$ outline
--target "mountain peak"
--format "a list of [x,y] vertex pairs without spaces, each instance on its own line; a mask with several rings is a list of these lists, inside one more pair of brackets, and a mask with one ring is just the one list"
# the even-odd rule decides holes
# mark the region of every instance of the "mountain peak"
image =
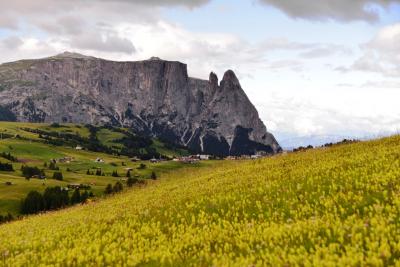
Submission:
[[217,87],[218,85],[218,79],[217,75],[213,72],[211,72],[209,76],[209,82],[212,86],[213,87]]
[[154,57],[149,58],[148,61],[163,61],[161,58],[153,56]]
[[240,87],[240,84],[238,79],[235,74],[232,70],[227,70],[224,74],[223,78],[221,82],[221,86],[223,86],[223,84],[231,84],[235,86],[236,88],[236,86]]
[[74,52],[65,51],[65,52],[58,54],[57,55],[52,57],[53,58],[83,58],[87,59],[92,58],[94,57],[88,56]]

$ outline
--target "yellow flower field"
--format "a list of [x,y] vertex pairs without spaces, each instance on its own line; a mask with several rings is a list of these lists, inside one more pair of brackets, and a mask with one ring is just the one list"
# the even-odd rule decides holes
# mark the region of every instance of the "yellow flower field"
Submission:
[[161,179],[141,188],[136,188],[107,199],[81,206],[28,218],[0,226],[0,266],[36,266],[40,265],[63,266],[135,266],[269,266],[375,266],[400,265],[400,141],[400,136],[385,139],[282,155],[260,160],[235,162],[223,161],[208,168],[184,169],[162,176]]

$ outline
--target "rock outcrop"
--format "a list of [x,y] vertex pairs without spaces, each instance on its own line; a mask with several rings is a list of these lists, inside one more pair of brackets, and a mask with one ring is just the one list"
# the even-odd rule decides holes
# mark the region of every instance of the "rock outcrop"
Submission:
[[135,62],[115,62],[67,52],[54,57],[35,60],[24,60],[0,65],[0,105],[2,109],[12,113],[18,121],[43,122],[109,124],[133,128],[137,131],[161,138],[177,144],[185,145],[196,152],[220,155],[230,155],[251,154],[261,151],[276,153],[281,149],[272,134],[268,133],[256,110],[247,97],[233,71],[228,70],[219,84],[216,74],[211,73],[208,81],[188,77],[186,65],[179,62],[165,61],[158,58]]

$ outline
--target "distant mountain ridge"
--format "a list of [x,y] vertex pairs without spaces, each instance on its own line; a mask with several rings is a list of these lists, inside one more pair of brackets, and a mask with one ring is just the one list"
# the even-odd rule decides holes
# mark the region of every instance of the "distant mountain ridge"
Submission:
[[188,77],[186,64],[154,58],[148,60],[133,62],[115,62],[68,52],[56,56],[34,60],[23,60],[0,65],[0,106],[15,117],[16,121],[107,124],[132,128],[139,132],[164,139],[187,147],[196,152],[220,155],[252,154],[261,151],[275,153],[282,150],[273,135],[267,131],[256,110],[243,91],[237,78],[233,71],[228,70],[219,84],[216,74],[211,73],[208,81]]
[[285,150],[291,150],[302,146],[305,147],[310,145],[315,147],[322,146],[329,143],[335,143],[345,140],[343,139],[352,140],[366,141],[368,140],[377,139],[400,134],[397,132],[382,132],[378,134],[360,135],[362,134],[356,135],[337,135],[333,134],[317,135],[311,135],[281,138],[279,138],[279,142],[281,146]]

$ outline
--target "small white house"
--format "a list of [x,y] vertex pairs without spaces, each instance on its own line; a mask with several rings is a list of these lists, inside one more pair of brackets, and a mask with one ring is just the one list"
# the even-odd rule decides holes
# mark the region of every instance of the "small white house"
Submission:
[[83,150],[83,147],[79,146],[75,146],[77,147],[74,149],[79,150]]
[[209,160],[210,156],[211,155],[199,155],[199,159],[202,160]]
[[104,163],[104,160],[101,158],[96,158],[95,162],[98,163]]
[[149,160],[151,161],[149,162],[153,163],[157,163],[160,161],[157,159],[153,158]]

